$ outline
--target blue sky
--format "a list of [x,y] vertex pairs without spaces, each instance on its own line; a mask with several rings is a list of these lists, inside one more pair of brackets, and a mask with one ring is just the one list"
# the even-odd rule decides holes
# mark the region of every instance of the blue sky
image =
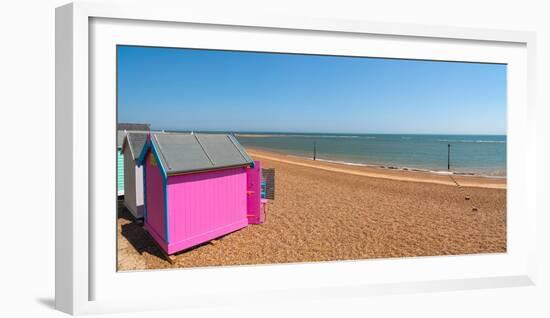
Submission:
[[495,64],[464,63],[286,54],[118,46],[118,122],[148,122],[154,129],[293,132],[451,134],[506,134],[506,66]]

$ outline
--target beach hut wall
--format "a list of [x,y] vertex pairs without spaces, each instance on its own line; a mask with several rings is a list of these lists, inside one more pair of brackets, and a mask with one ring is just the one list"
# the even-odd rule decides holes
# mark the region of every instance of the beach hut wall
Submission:
[[143,166],[144,192],[144,227],[167,254],[172,254],[238,230],[248,225],[247,171],[256,165],[233,136],[222,134],[149,134],[138,160],[138,165]]
[[121,196],[124,195],[124,187],[125,183],[124,178],[124,155],[122,150],[122,146],[128,132],[129,131],[133,131],[150,132],[150,124],[144,123],[118,123],[117,126],[117,196]]
[[126,131],[117,131],[117,196],[121,196],[124,195],[124,156],[122,150],[122,145],[126,136]]
[[145,143],[146,142],[148,133],[144,132],[128,132],[122,146],[122,151],[124,158],[124,204],[134,217],[139,218],[143,218],[143,168],[137,165],[137,161]]
[[117,196],[121,196],[124,195],[124,156],[122,151],[119,147],[119,149],[117,149]]

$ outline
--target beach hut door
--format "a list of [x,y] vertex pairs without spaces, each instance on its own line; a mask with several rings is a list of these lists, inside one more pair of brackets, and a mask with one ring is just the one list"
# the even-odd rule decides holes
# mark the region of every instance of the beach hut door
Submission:
[[264,220],[264,216],[262,212],[261,205],[261,164],[259,161],[255,161],[254,166],[246,169],[247,173],[247,216],[249,224],[261,224]]

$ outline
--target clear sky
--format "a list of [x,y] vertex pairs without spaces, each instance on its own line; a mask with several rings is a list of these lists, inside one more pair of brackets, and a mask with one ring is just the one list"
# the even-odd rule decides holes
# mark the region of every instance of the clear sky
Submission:
[[453,134],[506,134],[506,65],[491,64],[445,62],[265,53],[118,46],[118,122],[149,122],[153,129],[290,132]]

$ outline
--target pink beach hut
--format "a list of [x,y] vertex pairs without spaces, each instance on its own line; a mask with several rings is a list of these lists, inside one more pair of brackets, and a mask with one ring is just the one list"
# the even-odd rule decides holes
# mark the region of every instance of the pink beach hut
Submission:
[[173,254],[243,228],[250,224],[261,224],[264,218],[261,206],[261,171],[259,162],[254,162],[233,136],[224,134],[149,134],[138,160],[138,165],[143,166],[144,194],[144,227],[168,255]]

